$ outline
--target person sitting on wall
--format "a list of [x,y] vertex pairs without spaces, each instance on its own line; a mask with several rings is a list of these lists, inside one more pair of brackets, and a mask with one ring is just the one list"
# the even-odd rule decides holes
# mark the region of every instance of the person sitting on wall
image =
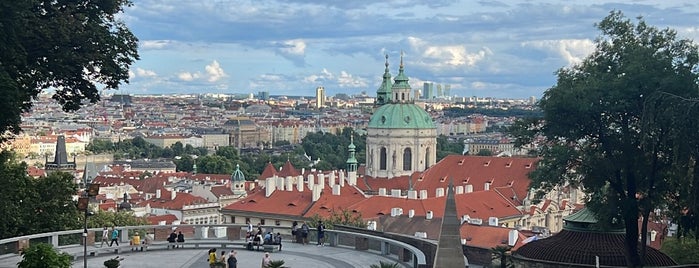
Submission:
[[176,234],[174,230],[169,236],[167,239],[167,240],[169,243],[168,248],[172,247],[174,249],[176,245],[177,234]]

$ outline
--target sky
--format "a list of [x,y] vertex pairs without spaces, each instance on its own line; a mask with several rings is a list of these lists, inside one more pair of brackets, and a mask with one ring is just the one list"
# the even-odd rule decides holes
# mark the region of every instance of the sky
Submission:
[[389,69],[394,78],[397,74],[402,52],[405,72],[413,89],[422,89],[424,81],[451,86],[451,95],[505,98],[539,97],[556,82],[555,72],[561,68],[573,66],[594,51],[594,40],[601,34],[594,26],[613,10],[618,10],[631,20],[641,15],[648,24],[661,28],[671,28],[677,31],[679,37],[699,41],[699,2],[674,0],[622,1],[587,0],[574,1],[564,0],[435,0],[427,1],[393,0],[135,0],[120,17],[138,38],[140,59],[131,66],[130,83],[121,86],[120,93],[135,94],[202,93],[246,94],[267,91],[272,95],[314,95],[316,87],[323,86],[329,96],[340,93],[355,94],[363,91],[374,97],[384,73],[385,55],[388,55]]

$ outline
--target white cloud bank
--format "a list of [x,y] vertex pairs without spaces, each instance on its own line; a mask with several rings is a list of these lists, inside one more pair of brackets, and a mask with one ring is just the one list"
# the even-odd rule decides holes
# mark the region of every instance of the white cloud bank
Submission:
[[543,40],[523,42],[520,46],[535,48],[557,56],[564,60],[569,66],[579,63],[586,57],[592,53],[595,49],[594,42],[590,39],[564,39],[560,40]]
[[202,79],[212,83],[216,82],[228,76],[217,60],[215,60],[210,64],[205,66],[204,73],[198,71],[196,72],[181,72],[177,74],[178,79],[189,82],[192,81]]

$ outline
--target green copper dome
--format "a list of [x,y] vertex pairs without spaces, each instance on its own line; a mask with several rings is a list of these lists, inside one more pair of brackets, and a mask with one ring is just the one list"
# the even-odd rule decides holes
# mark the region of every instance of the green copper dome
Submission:
[[393,103],[380,106],[371,117],[368,127],[371,128],[381,128],[404,129],[434,129],[436,127],[432,119],[428,113],[417,105],[410,103]]

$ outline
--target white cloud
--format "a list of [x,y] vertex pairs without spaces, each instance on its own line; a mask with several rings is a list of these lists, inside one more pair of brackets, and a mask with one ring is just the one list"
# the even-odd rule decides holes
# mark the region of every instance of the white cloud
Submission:
[[221,79],[222,78],[227,76],[223,69],[221,67],[218,61],[214,60],[213,62],[205,67],[205,70],[208,75],[207,81],[211,82],[215,82]]
[[542,50],[555,55],[563,59],[569,65],[573,65],[580,62],[595,50],[594,42],[590,39],[563,39],[561,40],[544,40],[523,42],[520,46],[526,47],[530,47]]
[[186,81],[192,81],[199,78],[200,76],[200,74],[198,73],[182,72],[178,74],[178,78],[181,80]]
[[295,39],[291,40],[288,40],[280,42],[277,42],[273,45],[277,46],[276,52],[291,61],[298,66],[305,66],[305,61],[306,49],[307,45],[305,41],[301,39]]
[[359,77],[355,77],[345,71],[341,71],[339,77],[338,75],[337,81],[340,87],[360,88],[364,88],[367,87],[368,83],[367,83],[366,79],[364,79]]
[[488,56],[493,54],[491,50],[486,47],[474,52],[469,52],[465,46],[461,45],[439,45],[431,44],[424,40],[416,37],[408,37],[408,42],[412,50],[418,53],[418,57],[415,61],[420,65],[435,69],[462,67],[462,66],[471,67],[482,61]]
[[156,77],[157,75],[154,71],[150,70],[148,70],[140,68],[136,68],[136,70],[135,74],[140,77]]
[[174,43],[173,41],[169,40],[143,40],[139,42],[139,48],[142,49],[163,49],[168,47]]

